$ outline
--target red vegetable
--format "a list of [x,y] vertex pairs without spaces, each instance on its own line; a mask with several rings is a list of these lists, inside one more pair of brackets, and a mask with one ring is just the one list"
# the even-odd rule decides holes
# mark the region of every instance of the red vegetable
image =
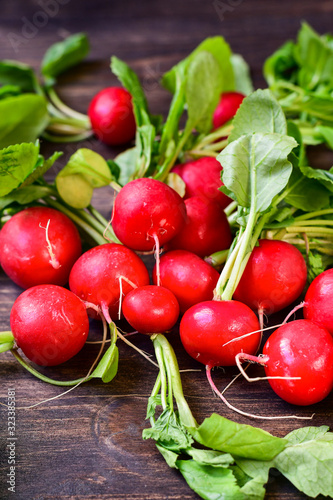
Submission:
[[79,352],[85,343],[89,332],[89,322],[85,307],[81,300],[70,291],[64,288],[53,285],[39,285],[24,291],[15,301],[11,311],[10,322],[12,332],[17,344],[28,358],[35,363],[44,366],[53,366],[65,362]]
[[124,144],[132,140],[135,136],[136,126],[133,110],[132,102],[132,98],[129,92],[125,89],[118,87],[109,87],[100,91],[92,100],[88,109],[88,113],[93,131],[102,142],[111,145],[119,145]]
[[144,251],[148,251],[153,249],[158,244],[162,245],[171,239],[181,230],[185,223],[186,219],[186,210],[184,202],[177,192],[162,182],[149,178],[140,178],[130,182],[123,187],[116,197],[114,207],[112,223],[113,228],[116,235],[123,244],[135,250]]
[[0,261],[4,271],[16,284],[23,288],[27,288],[41,284],[65,285],[68,281],[70,271],[74,263],[81,254],[82,250],[79,234],[74,224],[67,216],[56,210],[46,207],[31,207],[17,213],[5,224],[0,233]]
[[172,171],[180,176],[184,181],[186,186],[185,199],[194,196],[202,196],[219,203],[223,209],[232,201],[232,200],[218,189],[222,186],[221,175],[222,168],[220,163],[215,158],[209,157],[203,157],[203,158],[174,166]]
[[[200,302],[186,311],[180,323],[180,336],[183,345],[188,354],[198,361],[211,368],[215,366],[231,366],[236,364],[235,358],[238,353],[242,351],[254,354],[258,349],[261,337],[259,323],[257,318],[253,311],[246,305],[236,301],[212,301]],[[232,340],[254,331],[258,332],[225,345],[223,345]]]
[[333,310],[332,306],[333,298],[333,269],[328,269],[320,274],[313,280],[308,289],[305,296],[305,300],[303,312],[305,318],[311,320],[320,326],[326,328],[333,336]]
[[[162,255],[160,262],[160,269],[161,285],[171,290],[179,302],[180,310],[183,313],[193,305],[206,300],[211,300],[219,277],[219,273],[202,259],[193,253],[185,250],[173,250]],[[156,265],[153,272],[153,282],[157,284]]]
[[220,127],[233,118],[237,111],[245,96],[238,92],[227,92],[222,94],[219,103],[214,112],[213,117],[213,125],[214,129],[218,128]]
[[263,349],[266,376],[300,377],[300,380],[274,380],[269,380],[271,387],[281,398],[290,403],[298,405],[309,405],[319,402],[329,394],[333,388],[333,339],[327,330],[308,320],[297,320],[286,324],[276,330],[268,339]]
[[232,236],[228,220],[224,211],[218,203],[198,196],[194,196],[185,200],[187,215],[187,221],[183,228],[167,245],[167,250],[176,249],[181,249],[191,251],[201,257],[205,257],[210,255],[215,252],[229,248],[232,241]]
[[261,239],[258,246],[254,248],[235,292],[233,298],[246,304],[254,310],[263,311],[268,314],[279,311],[286,307],[299,297],[303,290],[306,283],[307,275],[307,270],[305,261],[301,253],[292,245],[286,242],[275,240],[267,240]]
[[[110,243],[101,245],[93,248],[84,253],[75,263],[70,274],[69,281],[70,289],[83,300],[92,303],[96,306],[108,308],[112,319],[117,319],[118,315],[119,302],[122,286],[122,294],[125,295],[136,286],[143,286],[149,284],[149,274],[142,260],[131,250],[122,245]],[[89,309],[89,314],[94,315]]]
[[123,315],[131,326],[140,333],[146,334],[161,333],[165,332],[171,329],[177,321],[179,314],[179,305],[175,296],[171,291],[161,286],[149,285],[136,288],[129,292],[124,299],[122,306]]

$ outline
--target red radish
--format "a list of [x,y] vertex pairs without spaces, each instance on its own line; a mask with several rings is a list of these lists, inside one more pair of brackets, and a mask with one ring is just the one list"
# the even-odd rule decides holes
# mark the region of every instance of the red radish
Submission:
[[309,405],[319,402],[329,394],[333,388],[333,339],[328,331],[309,320],[295,320],[280,327],[269,337],[263,349],[263,357],[261,362],[265,364],[265,372],[268,377],[300,377],[300,379],[291,380],[285,379],[270,379],[269,382],[276,394],[286,401],[296,405]]
[[[257,318],[253,311],[247,306],[237,301],[218,301],[212,300],[197,304],[186,311],[180,323],[180,336],[183,345],[188,354],[198,361],[211,368],[215,366],[231,366],[236,365],[235,357],[239,352],[243,351],[255,354],[259,346],[261,337],[259,323]],[[248,336],[242,337],[251,332],[257,332]],[[239,337],[239,340],[233,341]]]
[[[70,290],[83,300],[101,308],[109,309],[109,313],[112,319],[117,319],[118,314],[119,302],[121,294],[125,295],[136,286],[143,286],[149,284],[149,274],[142,260],[131,250],[122,245],[113,243],[98,246],[91,249],[81,255],[72,268],[69,279]],[[95,316],[93,312],[89,310],[89,314]]]
[[216,202],[203,198],[195,196],[185,200],[187,215],[187,221],[184,227],[167,245],[167,250],[176,249],[181,249],[191,251],[201,257],[206,257],[218,251],[226,249],[230,247],[232,240],[232,236],[229,223],[225,213],[221,206]]
[[109,145],[119,145],[124,144],[132,140],[135,136],[136,126],[133,110],[132,102],[132,98],[130,94],[127,90],[120,87],[109,87],[100,91],[92,100],[88,109],[88,113],[93,131],[101,141]]
[[19,212],[6,222],[0,233],[0,261],[4,271],[16,284],[23,288],[27,288],[41,284],[65,285],[68,281],[70,271],[74,263],[82,253],[80,237],[78,231],[72,221],[64,214],[54,209],[40,206],[28,208]]
[[254,310],[270,314],[281,310],[289,305],[299,297],[305,287],[307,276],[307,270],[305,261],[300,251],[289,243],[282,241],[261,239],[258,246],[254,248],[234,294],[233,298],[246,304]]
[[311,320],[320,326],[326,328],[333,336],[333,312],[332,308],[333,294],[333,269],[328,269],[320,274],[313,280],[308,289],[305,296],[305,300],[303,312],[305,318]]
[[143,251],[147,251],[152,250],[156,244],[162,245],[171,239],[181,230],[185,223],[186,219],[186,210],[184,202],[177,192],[162,182],[149,178],[140,178],[130,182],[123,187],[117,195],[115,200],[112,224],[115,234],[123,244],[134,250]]
[[124,299],[122,306],[123,315],[131,326],[140,333],[145,334],[162,333],[170,330],[176,324],[179,314],[179,305],[175,296],[171,291],[161,286],[150,285],[136,288],[129,292]]
[[219,103],[214,112],[213,117],[213,125],[214,129],[218,128],[220,127],[233,118],[237,111],[245,96],[238,92],[226,92],[221,95]]
[[204,157],[199,159],[182,164],[175,165],[171,170],[182,178],[186,186],[185,199],[194,196],[202,196],[219,203],[223,209],[233,200],[227,196],[218,189],[223,185],[221,179],[221,172],[222,168],[220,163],[214,157]]
[[59,286],[46,284],[32,287],[22,293],[15,301],[10,314],[10,324],[13,335],[18,346],[30,360],[39,365],[46,366],[53,366],[65,362],[79,352],[85,343],[89,332],[89,322],[85,306],[81,300],[70,291]]
[[[206,300],[212,300],[215,288],[219,277],[219,273],[202,259],[193,253],[185,250],[173,250],[162,255],[160,262],[160,271],[161,285],[171,290],[179,302],[180,310],[183,313],[193,305]],[[153,283],[157,283],[156,265],[153,271]]]

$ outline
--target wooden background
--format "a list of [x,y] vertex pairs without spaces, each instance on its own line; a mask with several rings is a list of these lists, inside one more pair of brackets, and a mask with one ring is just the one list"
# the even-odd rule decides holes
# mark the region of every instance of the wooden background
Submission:
[[[109,70],[109,59],[113,54],[123,59],[137,71],[142,82],[153,113],[167,113],[170,97],[159,85],[161,75],[198,45],[207,36],[224,35],[234,51],[242,54],[250,64],[255,87],[266,86],[260,71],[265,58],[287,39],[294,38],[302,20],[306,20],[321,33],[332,30],[333,2],[324,0],[270,1],[231,0],[211,1],[198,0],[138,1],[22,0],[1,3],[0,30],[0,59],[18,59],[37,68],[47,47],[71,32],[86,31],[91,39],[91,53],[85,62],[60,80],[58,90],[64,100],[80,111],[86,112],[89,101],[95,93],[106,86],[116,84],[116,80]],[[46,385],[25,372],[9,353],[2,354],[0,360],[0,401],[6,404],[8,388],[15,388],[17,405],[16,478],[16,493],[8,492],[7,410],[2,406],[0,411],[0,499],[117,499],[186,500],[198,498],[188,487],[177,471],[169,469],[151,441],[142,441],[146,404],[157,373],[155,368],[119,341],[120,355],[119,373],[109,386],[97,381],[89,382],[62,397],[30,409],[23,408],[59,394],[62,388]],[[196,418],[200,422],[214,411],[239,422],[257,425],[280,436],[302,425],[301,421],[252,421],[232,412],[213,396],[206,381],[203,368],[185,354],[175,333],[170,339],[175,348],[182,369],[192,368],[200,371],[185,372],[182,377],[186,396]],[[245,381],[237,381],[227,393],[229,400],[243,410],[268,415],[283,415],[293,413],[308,415],[315,411],[313,425],[332,424],[332,395],[312,408],[294,408],[273,395],[266,381],[249,386]],[[45,374],[62,379],[70,379],[85,375],[95,351],[87,347],[71,361],[57,368],[45,370]],[[9,330],[9,313],[14,300],[22,292],[0,271],[0,330]],[[272,472],[267,489],[267,499],[304,499],[283,477]],[[94,198],[94,203],[107,217],[110,213],[112,201],[109,189],[102,189]],[[216,383],[221,390],[235,373],[234,369],[220,370],[212,373]],[[117,153],[94,139],[84,144],[109,158]],[[42,151],[47,154],[60,147],[65,151],[60,166],[78,146],[54,146],[43,142]],[[327,166],[332,166],[330,153],[312,154],[314,161]],[[134,339],[140,348],[153,352],[150,340],[142,335]],[[100,337],[100,325],[92,322],[92,336]],[[270,318],[272,324],[278,318]]]

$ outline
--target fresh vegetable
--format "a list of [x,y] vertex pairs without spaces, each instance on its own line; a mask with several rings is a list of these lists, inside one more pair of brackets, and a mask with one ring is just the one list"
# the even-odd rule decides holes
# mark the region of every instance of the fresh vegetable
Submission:
[[[333,389],[333,338],[326,329],[317,325],[309,320],[295,320],[280,327],[269,337],[263,348],[263,356],[259,361],[264,364],[267,377],[287,377],[283,379],[269,378],[269,382],[274,391],[287,402],[298,405],[311,405],[323,400]],[[298,379],[288,380],[288,377],[299,377]]]
[[86,342],[89,330],[89,322],[85,307],[82,301],[70,291],[61,287],[47,284],[32,287],[21,294],[16,300],[11,310],[10,319],[11,330],[18,346],[30,360],[39,365],[46,366],[53,366],[65,362],[78,353]]
[[[260,341],[260,328],[258,320],[256,316],[250,308],[242,303],[235,300],[231,301],[211,301],[201,302],[193,306],[185,312],[180,323],[180,336],[183,345],[188,354],[198,361],[211,368],[217,366],[229,366],[236,365],[235,356],[240,352],[256,353],[258,349]],[[256,332],[252,335],[244,336],[250,332]]]
[[201,257],[206,257],[217,251],[228,249],[232,241],[232,235],[226,214],[218,203],[197,196],[193,196],[185,200],[186,211],[187,215],[186,223],[182,229],[166,246],[167,250],[178,249],[187,250],[192,252]]
[[232,119],[235,115],[240,105],[245,97],[246,96],[238,92],[226,92],[221,94],[220,100],[214,112],[213,117],[213,125],[215,129],[220,127]]
[[69,274],[73,265],[82,253],[81,240],[77,229],[73,222],[64,214],[54,209],[45,206],[28,208],[17,213],[6,222],[0,233],[0,259],[1,265],[6,274],[18,285],[23,288],[44,284],[65,285],[68,281]]
[[[212,300],[215,287],[219,277],[219,273],[202,259],[193,253],[185,250],[174,250],[164,253],[160,260],[160,281],[162,286],[171,290],[177,299],[180,307],[180,311],[183,313],[193,305],[206,300]],[[153,281],[156,285],[158,280],[157,273],[157,266],[155,266],[153,272]]]
[[140,333],[147,334],[152,334],[158,331],[166,332],[172,329],[178,319],[179,313],[179,305],[177,299],[171,291],[161,286],[152,285],[148,285],[135,288],[128,293],[125,297],[122,304],[122,311],[125,318],[132,327]]
[[332,304],[333,290],[333,269],[329,269],[319,274],[314,280],[313,280],[308,289],[305,295],[303,313],[305,318],[312,321],[322,327],[328,330],[333,337],[333,316],[331,304]]
[[[122,245],[111,243],[92,248],[81,255],[72,268],[69,278],[69,289],[84,301],[91,303],[100,308],[101,311],[107,311],[111,318],[117,319],[120,306],[121,297],[137,286],[149,285],[149,274],[142,260],[131,250]],[[90,308],[89,313],[95,316]]]
[[289,243],[282,241],[261,239],[253,250],[237,287],[233,295],[233,298],[246,304],[254,310],[260,313],[270,314],[282,310],[296,300],[301,294],[305,286],[307,278],[307,270],[306,263],[300,251]]
[[135,120],[133,112],[132,99],[130,94],[127,90],[120,87],[108,87],[97,93],[91,101],[88,110],[88,114],[92,128],[97,137],[103,142],[110,145],[119,145],[127,143],[134,139],[136,128]]
[[222,185],[221,178],[221,165],[215,158],[209,157],[204,157],[199,159],[187,162],[182,164],[178,164],[173,167],[172,172],[177,174],[182,178],[186,185],[185,198],[196,196],[202,196],[211,200],[213,200],[220,204],[223,209],[233,200],[228,197],[219,189]]
[[112,221],[112,226],[116,235],[123,244],[135,250],[144,251],[152,250],[154,246],[158,247],[170,240],[179,232],[184,225],[186,220],[186,209],[183,201],[179,195],[171,188],[159,181],[147,178],[143,178],[134,180],[124,186],[116,197],[114,205]]

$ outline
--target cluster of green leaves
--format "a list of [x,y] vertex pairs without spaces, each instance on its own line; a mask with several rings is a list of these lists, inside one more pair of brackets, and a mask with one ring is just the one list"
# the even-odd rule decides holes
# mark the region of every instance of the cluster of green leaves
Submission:
[[304,140],[307,144],[317,144],[324,143],[333,150],[333,40],[331,34],[319,35],[304,21],[299,31],[296,41],[288,41],[267,59],[264,65],[264,75],[269,86],[279,100],[287,116],[298,124]]
[[59,75],[81,61],[87,54],[89,50],[89,43],[85,34],[80,33],[71,36],[64,40],[51,46],[46,52],[41,64],[40,69],[44,79],[44,84],[40,82],[36,72],[29,66],[20,62],[7,60],[0,61],[0,148],[24,142],[35,142],[37,138],[43,135],[52,140],[65,142],[69,140],[76,140],[86,138],[91,134],[89,120],[83,115],[77,113],[63,104],[57,96],[53,88]]
[[331,227],[333,214],[332,183],[332,172],[308,167],[305,147],[300,130],[295,123],[287,120],[281,105],[269,89],[259,89],[245,98],[233,121],[233,128],[228,139],[228,146],[216,157],[223,167],[222,178],[224,185],[221,189],[237,203],[237,210],[232,217],[235,230],[237,234],[218,283],[217,290],[222,299],[228,300],[232,297],[248,258],[259,237],[285,239],[298,246],[307,257],[310,279],[325,269],[328,264],[333,262],[332,242],[333,232]]
[[[156,356],[159,362],[160,372],[148,404],[147,413],[151,426],[143,431],[143,438],[155,440],[158,449],[170,467],[178,469],[190,487],[202,498],[208,500],[223,498],[234,500],[263,499],[266,493],[265,486],[269,478],[269,470],[275,469],[285,476],[297,489],[310,497],[315,497],[320,494],[333,496],[333,434],[327,426],[315,427],[305,427],[294,431],[283,438],[279,438],[259,428],[234,422],[216,414],[205,419],[201,425],[197,424],[183,395],[178,365],[172,348],[164,336],[158,334],[153,340]],[[173,408],[175,399],[177,408]]]
[[[200,155],[201,141],[205,138],[205,147],[201,152],[203,157],[213,150],[216,155],[215,141],[229,134],[225,127],[212,134],[212,117],[222,92],[234,90],[250,93],[253,89],[247,65],[240,55],[232,54],[230,47],[222,37],[217,36],[205,40],[187,57],[162,76],[162,85],[173,94],[168,114],[164,122],[160,116],[151,116],[144,91],[136,74],[127,64],[115,57],[111,58],[111,68],[122,84],[132,95],[137,128],[135,147],[120,154],[114,160],[119,168],[119,184],[123,185],[131,179],[145,176],[149,176],[165,181],[176,160],[183,159],[187,151],[195,149]],[[184,119],[184,128],[179,127]]]
[[61,169],[56,178],[54,183],[47,183],[42,176],[52,167],[54,163],[63,153],[56,152],[46,160],[40,153],[39,141],[35,143],[22,143],[9,146],[0,150],[0,221],[32,204],[44,204],[56,208],[70,217],[76,224],[89,243],[94,245],[104,243],[108,240],[119,242],[104,217],[91,206],[91,199],[95,188],[109,185],[114,179],[111,168],[101,155],[87,148],[78,149],[69,159],[68,163]]

